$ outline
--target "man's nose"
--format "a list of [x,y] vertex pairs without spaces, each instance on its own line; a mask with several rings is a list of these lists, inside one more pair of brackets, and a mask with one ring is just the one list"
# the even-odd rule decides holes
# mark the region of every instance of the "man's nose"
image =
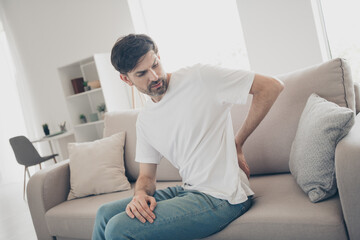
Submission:
[[154,70],[152,69],[151,68],[149,72],[150,74],[150,80],[153,81],[157,81],[159,77],[158,76]]

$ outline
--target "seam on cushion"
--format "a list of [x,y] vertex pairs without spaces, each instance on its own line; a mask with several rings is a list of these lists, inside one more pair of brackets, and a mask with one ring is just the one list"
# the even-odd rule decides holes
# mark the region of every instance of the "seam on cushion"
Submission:
[[[345,137],[348,135],[351,129],[351,127],[345,135],[343,131],[342,133],[338,138],[336,141],[336,145]],[[352,121],[354,117],[353,116],[342,126],[342,130],[343,129],[348,126],[351,121],[352,123]]]
[[[335,164],[335,156],[334,154],[333,164],[334,162],[334,167],[332,171],[332,176],[333,180],[329,188],[328,188],[326,193],[324,193],[324,197],[328,192],[329,190],[333,190],[332,189],[335,185],[335,188],[336,192],[328,197],[335,195],[338,190],[337,183],[336,173]],[[344,135],[343,131],[339,138],[336,141],[336,142],[335,149],[340,140],[342,140],[347,134]],[[343,129],[351,122],[352,118],[352,117],[342,126],[342,130]]]
[[340,61],[340,67],[342,71],[342,78],[343,82],[342,82],[344,89],[344,98],[347,108],[349,108],[349,105],[348,105],[346,92],[345,83],[344,71],[343,66],[343,60],[340,58],[339,57]]
[[[314,224],[312,223],[310,224],[306,222],[290,222],[272,221],[274,220],[268,221],[258,221],[260,220],[255,221],[251,221],[247,220],[246,222],[241,222],[240,224],[244,225],[245,224],[275,224],[287,224],[292,225],[294,224],[306,226],[308,225],[310,226],[314,226]],[[344,226],[345,228],[345,224],[343,216],[342,215],[339,223],[323,223],[319,222],[315,225],[318,226],[335,226],[333,227],[340,226]]]
[[[42,198],[44,202],[45,215],[47,211],[53,207],[55,206],[49,207],[49,205],[47,191],[45,190],[46,186],[45,186],[47,182],[49,175],[48,173],[47,173],[44,178],[44,180],[42,186]],[[50,172],[53,170],[51,169],[52,170],[48,172]]]
[[[59,204],[57,204],[53,206],[49,207],[48,196],[46,189],[45,191],[46,186],[45,185],[47,184],[43,184],[42,187],[42,199],[44,199],[44,205],[45,213],[52,208]],[[45,183],[49,182],[47,181],[50,175],[49,173],[54,171],[58,168],[53,167],[55,168],[51,169],[50,170],[45,176],[43,182]],[[64,167],[66,167],[67,164],[68,166],[70,172],[70,167],[69,163],[66,164],[62,165],[63,166],[58,166],[59,168]],[[70,185],[69,192],[71,191],[71,187]],[[65,201],[67,201],[67,197],[69,197],[67,195]],[[70,178],[70,174],[69,172],[69,176]],[[66,194],[68,195],[70,193]]]
[[[67,216],[56,216],[58,215],[49,216],[45,214],[46,217],[51,219],[52,220],[62,220]],[[91,217],[86,217],[76,216],[75,220],[79,220],[79,219],[81,220],[88,219],[92,221],[95,219]],[[72,217],[71,219],[73,220],[74,218]],[[65,221],[67,221],[66,219]]]

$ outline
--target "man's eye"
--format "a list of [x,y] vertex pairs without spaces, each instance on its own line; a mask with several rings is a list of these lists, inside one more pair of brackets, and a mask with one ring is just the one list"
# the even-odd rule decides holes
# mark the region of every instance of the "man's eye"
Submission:
[[160,64],[157,63],[153,65],[153,68],[155,68]]
[[141,73],[137,75],[137,77],[141,77],[144,76],[145,73]]

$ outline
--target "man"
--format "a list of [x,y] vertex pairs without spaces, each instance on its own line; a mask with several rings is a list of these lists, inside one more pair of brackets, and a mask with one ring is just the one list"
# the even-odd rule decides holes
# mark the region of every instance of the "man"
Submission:
[[[121,79],[130,86],[134,86],[141,92],[151,97],[144,108],[139,114],[136,127],[137,133],[136,161],[140,163],[139,176],[136,183],[133,197],[105,204],[98,210],[92,239],[144,239],[148,240],[171,239],[191,239],[204,238],[221,230],[250,208],[252,192],[248,180],[250,172],[243,153],[242,148],[246,140],[266,115],[283,88],[283,84],[277,79],[241,70],[233,70],[201,64],[181,69],[172,73],[166,73],[163,68],[157,46],[149,36],[132,34],[118,40],[112,49],[111,60],[116,70],[120,72]],[[156,169],[162,156],[166,157],[179,171],[183,181],[183,185],[156,191]],[[252,104],[244,124],[234,137],[230,113],[231,105],[245,103],[249,93],[253,95]]]

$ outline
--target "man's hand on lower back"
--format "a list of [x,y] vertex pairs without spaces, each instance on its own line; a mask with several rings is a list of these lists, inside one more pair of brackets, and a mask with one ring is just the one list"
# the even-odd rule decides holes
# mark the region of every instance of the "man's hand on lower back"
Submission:
[[155,198],[146,194],[138,194],[133,197],[133,198],[131,202],[127,205],[126,210],[127,215],[131,218],[137,217],[136,218],[143,223],[147,221],[151,223],[153,223],[154,219],[155,219],[155,215],[153,212],[157,204]]
[[237,150],[238,164],[240,168],[244,171],[247,176],[248,180],[250,177],[250,169],[245,159],[245,157],[242,151],[242,148],[238,146],[236,148]]

